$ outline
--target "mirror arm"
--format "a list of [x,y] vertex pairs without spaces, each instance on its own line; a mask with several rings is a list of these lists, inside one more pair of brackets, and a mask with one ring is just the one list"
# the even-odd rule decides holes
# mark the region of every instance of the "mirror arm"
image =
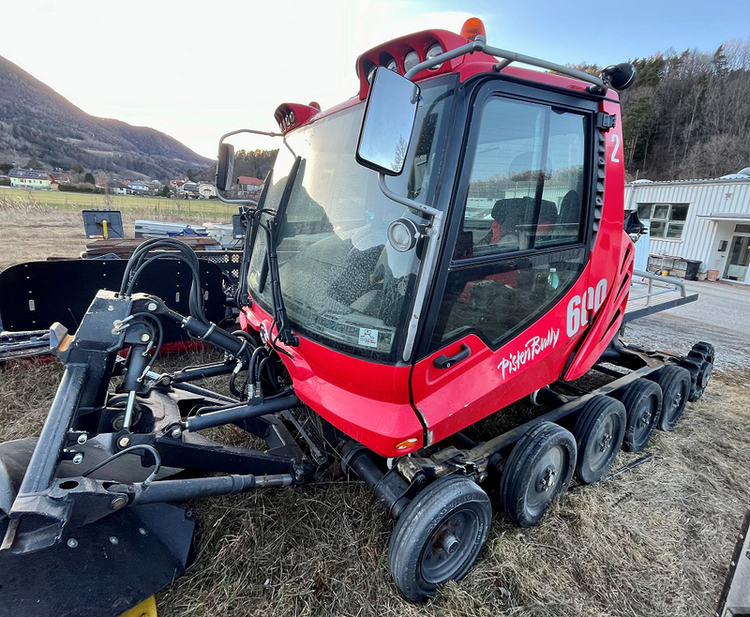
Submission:
[[238,129],[227,133],[221,136],[219,144],[223,143],[225,139],[231,136],[242,133],[248,133],[266,136],[272,137],[283,136],[281,133],[277,133],[257,130],[253,129]]
[[258,202],[253,200],[247,199],[227,199],[221,195],[219,189],[215,187],[216,189],[216,195],[218,199],[224,203],[231,204],[248,204],[257,206]]
[[437,209],[418,202],[398,195],[390,190],[385,183],[386,177],[384,173],[378,173],[378,184],[382,193],[390,200],[434,217],[441,213]]
[[262,131],[251,129],[238,129],[222,135],[219,141],[219,145],[223,144],[226,138],[241,133],[247,133],[266,136],[273,137],[282,137],[283,142],[292,155],[296,158],[296,155],[289,145],[284,134],[272,132]]

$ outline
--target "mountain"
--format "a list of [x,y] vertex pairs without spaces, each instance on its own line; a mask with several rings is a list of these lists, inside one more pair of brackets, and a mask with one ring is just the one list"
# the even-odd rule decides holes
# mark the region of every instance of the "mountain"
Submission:
[[159,180],[184,175],[188,169],[198,170],[210,166],[213,162],[199,155],[168,135],[147,127],[136,127],[117,120],[98,118],[87,114],[49,87],[10,61],[0,56],[0,163],[17,162],[23,164],[32,157],[52,168],[70,169],[77,163],[89,170],[100,170],[122,176],[144,175]]

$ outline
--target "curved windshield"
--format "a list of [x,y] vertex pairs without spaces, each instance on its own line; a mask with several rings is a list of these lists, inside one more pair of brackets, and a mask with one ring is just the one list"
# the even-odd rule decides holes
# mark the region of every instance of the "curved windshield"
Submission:
[[[398,252],[388,243],[386,233],[391,222],[403,216],[424,224],[420,215],[386,198],[379,189],[377,174],[359,165],[355,159],[355,150],[365,106],[363,102],[294,131],[287,136],[288,143],[299,159],[298,166],[287,148],[280,149],[263,205],[267,210],[278,210],[276,239],[281,289],[288,316],[295,330],[327,345],[360,355],[382,358],[396,352],[405,314],[411,306],[411,295],[419,268],[420,244],[408,252]],[[454,79],[442,79],[423,86],[419,114],[409,160],[402,176],[388,179],[389,187],[396,192],[423,202],[432,191],[431,182],[437,175],[442,152],[439,135],[447,128],[443,119]],[[272,305],[265,231],[258,231],[248,271],[248,286],[254,298],[269,312]],[[284,208],[284,192],[290,189],[291,193]],[[294,180],[291,187],[286,186],[291,174]]]

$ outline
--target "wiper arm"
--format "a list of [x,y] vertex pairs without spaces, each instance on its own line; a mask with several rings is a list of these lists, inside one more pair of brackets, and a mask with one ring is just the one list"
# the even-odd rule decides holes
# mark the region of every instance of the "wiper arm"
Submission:
[[[258,223],[263,227],[266,232],[267,240],[267,256],[268,272],[270,273],[274,320],[276,323],[278,333],[276,339],[285,345],[295,347],[299,345],[299,338],[292,333],[284,303],[280,285],[280,277],[278,267],[278,261],[276,249],[276,223],[275,219],[269,219],[268,223]],[[269,338],[273,335],[269,332]]]
[[[287,177],[287,181],[284,187],[284,191],[276,209],[273,219],[276,224],[280,224],[285,215],[287,205],[289,201],[293,187],[296,181],[296,177],[302,161],[301,157],[297,157],[294,162]],[[262,293],[265,287],[266,279],[268,275],[268,264],[266,261],[262,266],[258,287],[258,292]],[[274,241],[278,241],[278,233],[275,228],[274,233]],[[267,242],[267,248],[270,246]]]
[[270,274],[274,318],[276,322],[278,331],[277,340],[288,346],[299,346],[299,339],[292,332],[288,319],[281,290],[276,246],[279,222],[283,220],[293,187],[302,161],[302,157],[297,157],[290,171],[283,194],[274,217],[269,219],[266,223],[262,223],[259,215],[257,219],[258,224],[262,226],[266,232],[267,264],[261,273],[258,289],[261,294],[265,286],[266,276]]

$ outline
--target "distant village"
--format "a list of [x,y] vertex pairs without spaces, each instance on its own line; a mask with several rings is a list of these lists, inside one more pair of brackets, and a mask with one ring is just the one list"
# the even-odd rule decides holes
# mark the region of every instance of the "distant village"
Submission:
[[[95,177],[90,173],[85,174],[81,182],[75,176],[83,175],[70,172],[19,168],[11,168],[6,175],[0,175],[0,185],[15,188],[38,190],[53,190],[75,192],[88,192],[117,195],[129,195],[163,197],[179,199],[211,199],[217,197],[214,185],[203,181],[191,181],[188,177],[171,179],[168,184],[157,181],[127,180],[110,179],[106,174],[99,174]],[[234,189],[230,193],[230,197],[251,197],[258,193],[263,185],[263,181],[254,177],[240,176],[235,179]]]

